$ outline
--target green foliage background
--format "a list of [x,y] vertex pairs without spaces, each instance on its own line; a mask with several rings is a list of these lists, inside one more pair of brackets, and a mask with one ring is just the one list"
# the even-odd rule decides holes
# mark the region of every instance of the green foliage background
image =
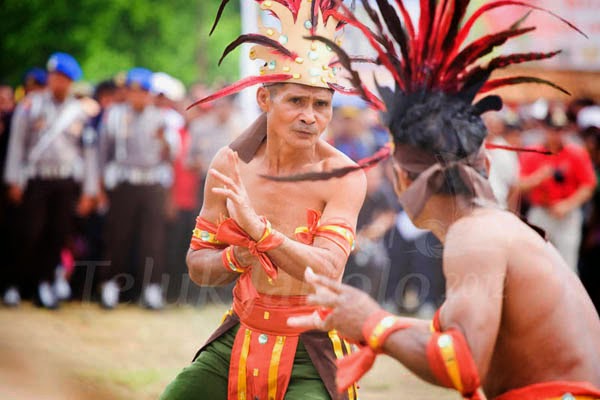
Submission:
[[64,51],[73,55],[80,63],[84,71],[84,79],[96,83],[135,66],[146,67],[154,71],[164,71],[180,79],[187,85],[199,81],[210,84],[226,80],[237,79],[239,52],[234,52],[217,68],[217,61],[226,45],[238,36],[240,31],[239,2],[230,2],[213,36],[208,36],[220,0],[56,0],[2,0],[0,4],[0,79],[15,85],[19,83],[25,70],[33,66],[44,67],[49,55],[55,51]]

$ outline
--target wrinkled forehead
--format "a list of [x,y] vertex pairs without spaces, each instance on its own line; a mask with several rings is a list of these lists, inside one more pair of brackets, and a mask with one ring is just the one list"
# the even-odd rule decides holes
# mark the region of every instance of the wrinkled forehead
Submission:
[[275,90],[282,95],[287,96],[312,97],[327,100],[331,100],[333,96],[333,90],[325,88],[317,87],[294,83],[278,83],[267,87],[271,88]]

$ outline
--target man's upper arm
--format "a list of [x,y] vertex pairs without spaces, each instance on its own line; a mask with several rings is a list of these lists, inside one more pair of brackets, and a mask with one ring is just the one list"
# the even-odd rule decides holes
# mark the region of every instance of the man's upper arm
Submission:
[[[364,201],[366,193],[366,177],[363,171],[356,171],[340,179],[336,179],[332,180],[328,190],[331,194],[323,210],[320,224],[322,225],[331,222],[344,222],[352,227],[353,231],[356,231],[357,218]],[[313,244],[314,246],[327,249],[336,253],[335,259],[340,261],[340,266],[343,267],[346,261],[346,256],[340,248],[327,239],[316,237]]]
[[460,228],[460,232],[453,232],[455,238],[447,242],[444,258],[444,271],[447,282],[446,300],[442,307],[441,316],[441,323],[443,330],[455,328],[462,332],[466,339],[481,378],[485,377],[488,371],[500,325],[501,320],[505,278],[506,274],[506,252],[493,234],[481,232],[468,232],[468,228]]

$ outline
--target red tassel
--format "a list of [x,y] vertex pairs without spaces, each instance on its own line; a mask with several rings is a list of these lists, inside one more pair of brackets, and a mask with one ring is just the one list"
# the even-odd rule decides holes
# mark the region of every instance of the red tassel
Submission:
[[504,44],[510,38],[526,34],[531,31],[535,30],[535,27],[529,27],[516,30],[508,30],[485,36],[472,43],[454,57],[448,59],[447,66],[444,70],[445,77],[453,77],[483,56],[492,51],[494,47]]
[[360,351],[352,353],[336,361],[337,367],[336,381],[338,392],[342,393],[361,378],[365,373],[369,371],[372,367],[376,358],[375,352],[370,347],[363,347]]
[[496,8],[510,5],[521,6],[545,12],[558,19],[585,37],[589,37],[574,25],[565,19],[547,9],[529,4],[523,1],[511,0],[501,0],[486,4],[476,10],[476,11],[463,26],[456,37],[454,49],[452,53],[456,54],[467,37],[473,25],[481,16],[483,14],[491,10]]
[[568,91],[556,84],[550,81],[540,78],[528,76],[519,76],[515,77],[501,78],[488,81],[482,88],[478,93],[481,94],[485,93],[500,87],[525,83],[535,83],[544,84],[552,87],[558,90],[567,95],[572,95]]
[[516,152],[524,152],[535,153],[545,155],[551,155],[555,154],[550,151],[531,148],[525,148],[506,145],[503,145],[486,142],[484,147],[487,149],[494,150],[498,149],[499,150],[504,150]]
[[268,83],[283,82],[293,77],[291,74],[272,74],[274,75],[256,76],[251,76],[243,79],[212,94],[195,102],[186,108],[186,111],[195,106],[221,98],[236,93],[248,87],[261,83]]

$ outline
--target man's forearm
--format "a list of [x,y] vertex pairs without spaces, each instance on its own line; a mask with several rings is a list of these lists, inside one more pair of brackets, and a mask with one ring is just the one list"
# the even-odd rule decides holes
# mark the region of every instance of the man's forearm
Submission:
[[383,345],[383,349],[384,353],[397,360],[422,379],[432,384],[439,385],[431,371],[426,351],[428,343],[431,338],[431,334],[429,330],[429,321],[410,319],[415,321],[412,327],[392,333]]
[[227,270],[224,266],[222,260],[222,252],[225,250],[209,249],[202,249],[200,250],[189,250],[186,258],[186,262],[191,280],[195,283],[201,286],[224,286],[235,280],[240,275],[236,272]]
[[286,237],[282,245],[268,252],[268,254],[274,264],[298,280],[304,280],[304,273],[307,266],[311,267],[315,273],[329,277],[333,279],[338,279],[342,272],[347,259],[341,260],[335,260],[336,256],[332,251],[305,244]]
[[577,209],[590,199],[592,197],[594,188],[591,186],[585,186],[580,188],[568,198],[563,200],[563,202],[566,202],[569,206],[571,210]]

